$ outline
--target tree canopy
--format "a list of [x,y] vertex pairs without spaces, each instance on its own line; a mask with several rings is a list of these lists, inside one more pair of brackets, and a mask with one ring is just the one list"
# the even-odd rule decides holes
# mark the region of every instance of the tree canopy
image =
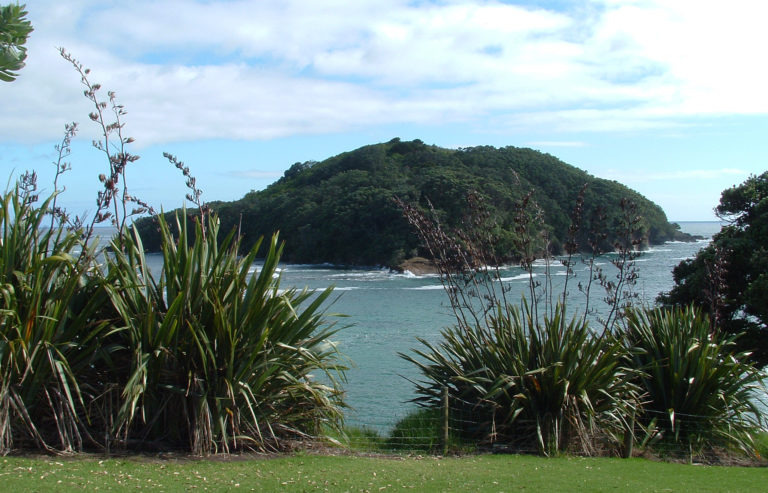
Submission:
[[[531,149],[511,147],[497,148],[486,146],[458,149],[447,149],[425,144],[419,140],[406,142],[396,138],[386,143],[370,145],[317,162],[296,163],[288,168],[283,177],[265,189],[251,192],[235,202],[213,202],[209,204],[220,216],[223,229],[240,228],[246,246],[279,229],[286,242],[284,259],[291,262],[397,266],[405,259],[424,254],[418,239],[406,221],[394,197],[426,209],[430,203],[446,227],[458,227],[467,209],[466,195],[471,192],[481,197],[497,227],[498,245],[510,245],[514,234],[515,204],[530,192],[542,211],[544,224],[555,252],[561,250],[571,221],[570,215],[580,191],[586,183],[584,222],[579,243],[587,246],[586,236],[591,228],[598,228],[595,218],[598,207],[604,211],[607,230],[619,219],[618,205],[623,197],[637,203],[637,213],[642,216],[641,233],[647,243],[659,243],[676,237],[679,233],[660,208],[639,194],[616,182],[596,178],[551,156]],[[146,247],[156,249],[154,227],[146,220],[139,223]],[[506,250],[499,257],[508,259],[515,256]]]
[[768,364],[768,340],[766,336],[766,325],[768,321],[768,258],[765,241],[768,236],[768,170],[758,176],[752,176],[743,183],[723,191],[719,204],[715,210],[719,217],[727,222],[708,247],[700,251],[695,258],[683,261],[673,271],[675,286],[670,292],[659,298],[664,303],[682,305],[695,302],[714,315],[719,330],[733,334],[745,332],[737,341],[743,348],[754,351],[753,358],[762,365]]
[[16,79],[19,70],[24,67],[27,54],[25,44],[29,35],[33,30],[30,21],[26,19],[28,13],[25,9],[25,5],[11,4],[4,6],[0,6],[0,80],[10,82]]

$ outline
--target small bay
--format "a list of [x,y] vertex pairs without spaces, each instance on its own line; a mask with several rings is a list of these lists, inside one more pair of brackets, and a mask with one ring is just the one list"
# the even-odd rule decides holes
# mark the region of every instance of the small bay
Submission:
[[[392,272],[388,270],[338,268],[331,266],[286,265],[282,271],[282,285],[318,289],[334,285],[338,296],[330,311],[349,316],[338,320],[339,325],[350,325],[336,334],[339,351],[351,360],[352,368],[347,372],[346,399],[351,408],[347,414],[347,423],[386,431],[415,406],[408,401],[415,396],[411,381],[420,378],[413,365],[399,357],[397,353],[407,353],[420,345],[416,337],[431,341],[439,340],[442,329],[455,321],[438,276],[417,276]],[[671,242],[655,246],[641,253],[636,260],[639,276],[635,289],[643,303],[652,306],[657,295],[673,286],[672,269],[684,259],[691,258],[709,243],[709,238],[721,228],[718,222],[680,223],[682,230],[706,238],[695,242]],[[578,290],[577,281],[588,279],[588,267],[577,259],[574,268],[578,279],[569,281],[569,313],[573,314],[583,310],[585,298]],[[528,289],[528,275],[517,266],[503,270],[502,276],[511,288],[509,300],[518,300]],[[557,260],[549,264],[555,294],[565,276],[565,269]],[[615,276],[616,269],[610,264],[611,256],[604,256],[597,260],[607,276]],[[600,286],[593,286],[591,305],[600,307],[604,292]],[[543,282],[546,265],[540,261],[534,268],[534,274]]]

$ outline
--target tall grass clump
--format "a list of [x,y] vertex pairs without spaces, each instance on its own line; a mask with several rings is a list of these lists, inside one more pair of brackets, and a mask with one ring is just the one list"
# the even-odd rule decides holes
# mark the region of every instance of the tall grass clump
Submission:
[[649,432],[648,438],[664,448],[690,453],[696,453],[716,447],[737,448],[752,455],[755,449],[754,438],[762,432],[763,418],[758,402],[765,392],[763,382],[765,375],[747,361],[748,353],[735,352],[734,337],[712,331],[709,317],[696,307],[684,307],[631,310],[626,318],[626,339],[631,365],[639,370],[639,382],[646,396],[640,420]]
[[[330,338],[336,330],[326,320],[322,307],[332,292],[331,287],[320,293],[281,288],[277,268],[281,251],[276,234],[270,241],[259,273],[252,272],[259,249],[258,243],[241,258],[237,253],[240,242],[232,233],[219,240],[217,217],[202,215],[191,232],[187,221],[177,221],[179,236],[174,238],[162,215],[158,217],[162,240],[162,271],[157,275],[149,269],[138,233],[124,236],[121,251],[113,241],[113,253],[107,257],[107,290],[121,320],[129,364],[117,426],[124,439],[148,440],[184,444],[194,453],[203,454],[241,449],[276,450],[286,447],[287,439],[302,439],[341,423],[342,394],[339,385],[344,371]],[[203,234],[203,223],[207,223],[207,234]]]
[[558,305],[554,319],[535,320],[527,304],[523,309],[509,305],[497,308],[488,326],[451,327],[444,330],[439,344],[420,340],[423,347],[404,357],[418,367],[426,380],[417,384],[418,402],[438,408],[443,390],[448,389],[452,403],[452,413],[461,416],[458,434],[486,445],[499,444],[510,448],[549,455],[562,451],[597,454],[607,447],[616,448],[627,425],[625,417],[630,415],[636,404],[639,392],[622,360],[623,350],[621,342],[611,335],[596,338],[586,322],[575,317],[566,323],[564,305]]
[[[605,288],[610,301],[608,321],[598,330],[591,329],[593,318],[579,313],[568,315],[568,282],[559,295],[553,294],[550,278],[539,284],[532,271],[534,261],[542,256],[548,260],[546,230],[541,222],[541,215],[529,194],[521,201],[516,217],[516,256],[529,277],[529,298],[520,300],[508,299],[509,286],[502,281],[498,262],[493,254],[496,243],[492,221],[473,194],[469,205],[474,214],[465,220],[463,230],[456,232],[444,232],[439,222],[414,207],[401,203],[405,214],[434,258],[456,318],[456,325],[443,330],[441,339],[436,344],[420,339],[421,347],[401,356],[418,367],[425,380],[416,383],[417,402],[430,408],[439,407],[446,389],[453,408],[461,407],[456,432],[481,444],[496,445],[549,455],[564,451],[592,454],[617,449],[639,400],[639,389],[633,381],[633,372],[624,365],[622,341],[612,332],[613,321],[626,307],[625,289],[634,281],[630,250],[634,243],[631,228],[627,227],[625,241],[618,245],[618,281],[610,281],[595,266],[595,261],[588,262],[592,279]],[[580,222],[582,192],[576,207],[563,262],[570,278],[577,248],[574,241]]]
[[89,443],[91,423],[86,411],[86,403],[99,391],[100,383],[92,378],[94,362],[112,349],[99,341],[107,325],[99,316],[106,298],[93,274],[90,249],[80,241],[81,231],[68,231],[57,221],[51,219],[53,196],[37,204],[35,176],[28,174],[0,199],[0,451],[6,452],[15,446],[32,446],[48,451],[70,452],[82,449],[85,443]]

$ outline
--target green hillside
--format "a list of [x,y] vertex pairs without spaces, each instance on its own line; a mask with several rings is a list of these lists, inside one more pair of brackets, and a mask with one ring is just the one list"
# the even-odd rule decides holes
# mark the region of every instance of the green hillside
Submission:
[[[499,226],[501,241],[513,235],[514,204],[532,189],[536,201],[542,209],[555,254],[563,242],[570,223],[570,215],[580,189],[586,184],[584,224],[581,230],[581,245],[587,245],[586,237],[595,208],[603,207],[608,215],[606,224],[611,225],[620,214],[619,203],[622,198],[632,199],[642,217],[642,232],[647,243],[659,243],[680,236],[675,225],[669,223],[662,209],[639,194],[616,182],[596,178],[550,155],[526,148],[485,146],[459,149],[447,149],[425,144],[419,140],[407,142],[394,139],[386,143],[370,145],[317,162],[296,163],[285,172],[284,176],[264,190],[251,192],[234,202],[213,202],[208,205],[220,215],[223,232],[240,226],[246,248],[259,237],[279,230],[286,245],[283,259],[290,262],[396,266],[406,259],[421,254],[418,241],[392,197],[425,207],[430,200],[445,226],[457,226],[465,213],[467,192],[473,191],[483,198],[490,213]],[[148,218],[138,222],[147,249],[156,250],[155,229]],[[514,252],[499,252],[503,258],[514,259]]]

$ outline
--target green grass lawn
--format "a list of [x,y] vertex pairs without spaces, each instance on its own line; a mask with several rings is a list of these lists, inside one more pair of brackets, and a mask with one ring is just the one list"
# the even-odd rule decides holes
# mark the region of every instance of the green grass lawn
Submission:
[[549,458],[507,455],[486,455],[455,458],[417,457],[376,458],[357,456],[300,455],[276,458],[239,460],[158,459],[135,457],[125,459],[0,457],[0,483],[3,492],[60,491],[133,491],[150,489],[154,491],[402,491],[577,491],[692,491],[699,493],[710,491],[766,491],[768,487],[768,468],[690,465],[655,462],[642,459],[574,458]]

